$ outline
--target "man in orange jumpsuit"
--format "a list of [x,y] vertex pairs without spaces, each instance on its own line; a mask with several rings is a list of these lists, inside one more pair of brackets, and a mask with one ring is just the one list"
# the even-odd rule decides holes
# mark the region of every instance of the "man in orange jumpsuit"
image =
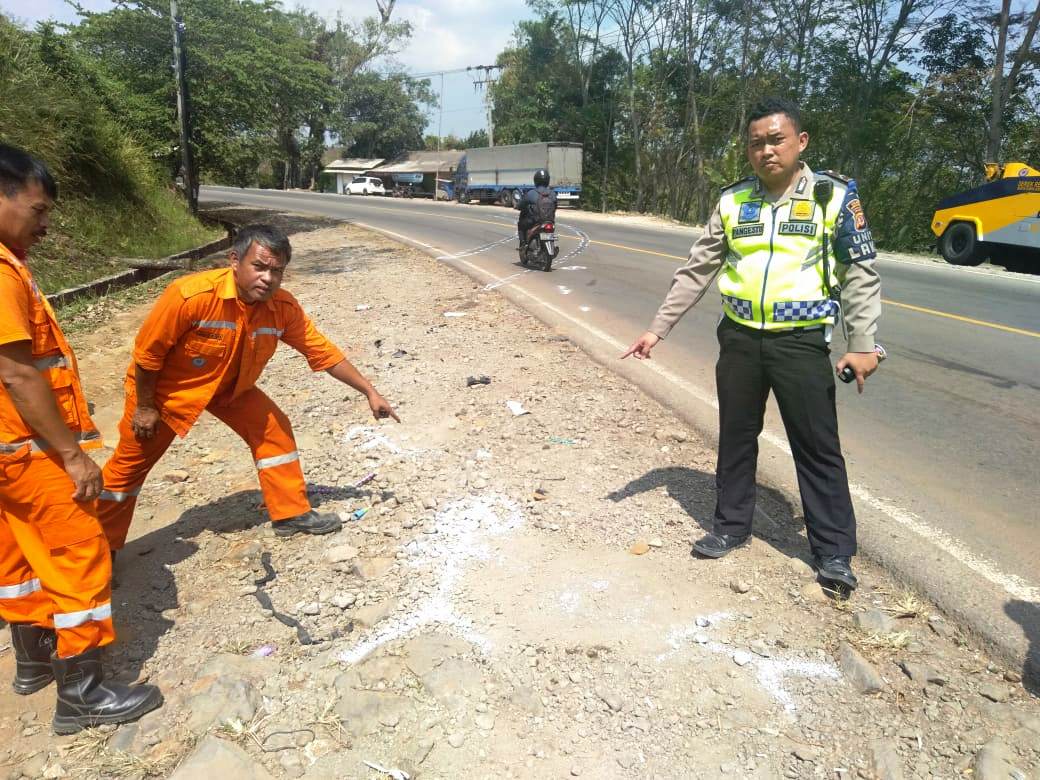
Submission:
[[70,734],[91,726],[131,721],[160,705],[163,698],[154,686],[130,687],[103,680],[100,648],[115,640],[111,614],[109,549],[97,518],[94,502],[102,486],[100,470],[82,449],[101,446],[101,439],[89,415],[74,356],[45,297],[41,294],[26,263],[26,252],[45,235],[57,187],[45,164],[18,149],[0,144],[0,400],[0,616],[9,623],[16,661],[14,692],[27,696],[57,679],[57,703],[53,724],[57,734]]
[[312,511],[290,421],[271,399],[254,385],[281,340],[302,353],[313,371],[325,371],[366,396],[375,419],[398,418],[390,405],[337,349],[315,327],[294,297],[279,286],[292,253],[289,240],[279,229],[265,225],[250,225],[240,230],[229,253],[231,267],[197,273],[177,280],[166,289],[139,331],[126,381],[126,403],[117,450],[104,468],[104,487],[99,500],[99,517],[113,552],[123,548],[138,495],[149,472],[178,434],[184,437],[205,409],[240,435],[251,448],[264,498],[276,535],[327,534],[342,527],[338,516]]

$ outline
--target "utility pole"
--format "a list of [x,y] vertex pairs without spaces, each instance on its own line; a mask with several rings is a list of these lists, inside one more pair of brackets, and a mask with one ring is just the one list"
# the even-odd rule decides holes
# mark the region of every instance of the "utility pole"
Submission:
[[440,88],[439,109],[438,138],[437,151],[441,152],[442,138],[443,116],[444,94],[444,74],[443,71],[440,75]]
[[179,125],[183,178],[189,209],[192,215],[197,215],[198,210],[195,169],[190,142],[190,106],[185,72],[186,68],[186,60],[183,41],[184,24],[180,17],[177,0],[170,0],[170,12],[173,37],[174,66],[177,94],[177,112]]
[[484,71],[484,78],[474,81],[475,89],[479,89],[481,86],[485,87],[485,101],[487,113],[487,119],[489,147],[494,147],[493,102],[493,97],[491,88],[498,80],[491,76],[492,71],[500,69],[501,66],[492,65],[490,66],[478,66],[474,69]]

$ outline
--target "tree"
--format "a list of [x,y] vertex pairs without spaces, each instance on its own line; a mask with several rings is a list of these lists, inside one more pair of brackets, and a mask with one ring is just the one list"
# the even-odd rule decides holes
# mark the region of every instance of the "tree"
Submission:
[[1027,64],[1035,66],[1040,63],[1040,56],[1032,45],[1040,19],[1040,1],[1036,5],[1030,16],[1020,15],[1015,21],[1026,25],[1018,47],[1011,55],[1009,72],[1005,74],[1009,33],[1012,22],[1011,0],[1003,0],[997,23],[997,44],[992,77],[991,108],[986,155],[989,161],[999,161],[1003,134],[1005,108],[1019,86],[1019,81]]

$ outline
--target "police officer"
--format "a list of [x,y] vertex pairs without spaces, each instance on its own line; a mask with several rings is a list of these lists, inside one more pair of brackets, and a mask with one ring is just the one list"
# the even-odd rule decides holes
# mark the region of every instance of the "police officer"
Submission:
[[802,130],[798,107],[785,99],[767,98],[752,109],[746,127],[748,159],[755,174],[724,189],[705,230],[691,250],[687,264],[677,270],[669,292],[650,327],[623,356],[645,359],[717,277],[725,315],[717,328],[720,352],[716,373],[720,418],[716,505],[713,531],[693,544],[695,553],[717,559],[750,542],[754,507],[758,443],[769,391],[776,397],[794,457],[810,545],[821,580],[853,589],[858,585],[850,564],[856,549],[855,519],[838,435],[834,378],[828,357],[831,331],[840,308],[848,331],[848,351],[837,363],[838,374],[847,367],[854,373],[859,392],[878,365],[874,339],[881,306],[879,277],[873,263],[876,253],[855,182],[832,172],[814,173],[800,159],[808,144],[808,134]]
[[519,206],[518,228],[519,250],[522,256],[527,241],[526,234],[530,228],[541,223],[554,221],[558,202],[556,193],[549,188],[550,180],[549,170],[540,169],[535,172],[533,179],[536,188],[526,191]]

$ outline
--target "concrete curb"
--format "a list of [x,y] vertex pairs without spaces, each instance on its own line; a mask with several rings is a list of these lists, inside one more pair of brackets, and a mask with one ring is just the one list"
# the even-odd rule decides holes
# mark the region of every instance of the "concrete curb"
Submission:
[[208,255],[229,248],[233,239],[233,224],[221,221],[217,222],[227,231],[228,235],[198,247],[174,254],[150,264],[137,267],[48,295],[47,299],[54,307],[60,307],[80,298],[90,296],[100,296],[154,279],[173,270],[189,269],[195,261]]

